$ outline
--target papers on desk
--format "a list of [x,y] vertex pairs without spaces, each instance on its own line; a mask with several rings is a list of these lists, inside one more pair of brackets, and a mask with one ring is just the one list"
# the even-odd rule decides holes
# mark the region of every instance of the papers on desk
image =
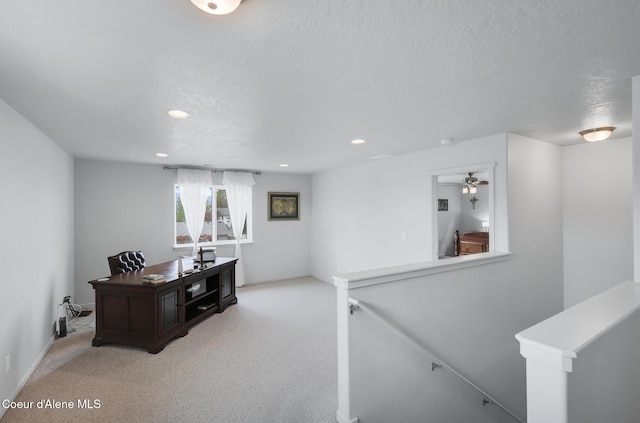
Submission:
[[144,282],[156,284],[162,283],[167,281],[166,280],[165,276],[157,274],[147,274],[149,275],[144,275],[142,278],[143,282]]

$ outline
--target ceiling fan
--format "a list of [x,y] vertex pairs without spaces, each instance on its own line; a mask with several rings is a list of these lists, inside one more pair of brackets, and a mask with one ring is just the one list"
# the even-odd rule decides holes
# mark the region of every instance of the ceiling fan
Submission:
[[462,194],[470,194],[470,200],[472,204],[472,208],[475,209],[476,202],[479,201],[475,195],[477,192],[477,185],[488,185],[488,181],[480,181],[477,177],[473,176],[475,172],[468,172],[468,177],[464,178],[464,182],[462,185]]
[[488,185],[489,183],[488,181],[484,180],[478,180],[478,178],[474,176],[473,176],[475,172],[468,172],[468,176],[464,179],[463,187],[466,186],[467,188],[476,187],[479,185]]
[[[442,186],[453,186],[462,187],[462,194],[469,194],[469,200],[471,201],[473,209],[475,209],[475,205],[478,200],[476,196],[477,192],[477,187],[481,185],[488,185],[490,181],[486,180],[479,180],[479,178],[474,175],[478,172],[467,172],[467,176],[462,175],[458,174],[454,175],[447,175],[447,178],[443,181],[438,183]],[[459,182],[453,182],[456,181],[460,181],[460,176],[464,177],[463,181]]]

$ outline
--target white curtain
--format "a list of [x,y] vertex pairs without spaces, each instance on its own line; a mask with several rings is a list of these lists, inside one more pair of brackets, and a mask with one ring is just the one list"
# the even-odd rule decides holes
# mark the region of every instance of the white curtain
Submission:
[[177,172],[180,197],[184,211],[187,228],[190,236],[194,242],[192,255],[196,255],[198,248],[198,241],[203,228],[208,191],[212,184],[210,171],[193,169],[178,169]]
[[236,267],[236,286],[241,286],[245,285],[244,267],[242,259],[242,251],[240,241],[242,234],[244,223],[248,213],[251,202],[251,197],[252,187],[255,183],[254,179],[252,174],[247,172],[229,172],[225,171],[223,175],[223,184],[225,188],[234,237],[236,241],[235,251],[235,255],[238,259]]

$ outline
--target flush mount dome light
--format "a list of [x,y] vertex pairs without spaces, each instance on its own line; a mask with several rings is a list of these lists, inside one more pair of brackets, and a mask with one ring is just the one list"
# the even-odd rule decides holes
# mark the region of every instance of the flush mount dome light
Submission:
[[170,110],[167,112],[172,118],[179,119],[185,119],[190,116],[189,115],[188,113],[181,110]]
[[194,5],[203,11],[210,14],[219,15],[225,15],[230,13],[237,9],[242,0],[217,0],[213,1],[207,0],[190,0]]
[[585,141],[592,142],[602,141],[608,139],[616,128],[614,127],[598,127],[600,128],[595,128],[582,131],[578,133],[583,137]]

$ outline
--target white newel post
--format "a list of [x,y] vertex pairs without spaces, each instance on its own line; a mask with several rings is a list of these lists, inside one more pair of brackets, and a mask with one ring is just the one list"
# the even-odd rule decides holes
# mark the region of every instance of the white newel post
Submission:
[[572,372],[572,361],[575,356],[569,358],[564,351],[551,348],[546,345],[531,342],[519,334],[515,337],[520,341],[520,351],[522,356],[526,358],[527,408],[527,423],[568,423],[568,413],[567,402],[568,398],[567,383],[567,373]]
[[[520,343],[520,352],[526,359],[527,395],[527,423],[568,423],[568,374],[573,371],[573,361],[578,359],[578,355],[593,342],[632,316],[640,309],[640,284],[628,280],[517,334],[516,338]],[[634,367],[634,363],[621,362],[614,365]],[[618,339],[624,349],[631,344]],[[624,391],[625,386],[622,382],[618,387]],[[624,414],[627,410],[623,409],[620,413]],[[611,396],[616,392],[609,392]]]
[[338,359],[338,408],[336,412],[336,421],[339,423],[357,423],[358,419],[351,417],[350,396],[350,372],[349,359],[350,355],[349,342],[349,314],[350,316],[348,281],[338,277],[334,277],[334,283],[337,288],[337,337]]

